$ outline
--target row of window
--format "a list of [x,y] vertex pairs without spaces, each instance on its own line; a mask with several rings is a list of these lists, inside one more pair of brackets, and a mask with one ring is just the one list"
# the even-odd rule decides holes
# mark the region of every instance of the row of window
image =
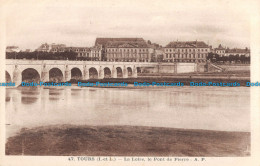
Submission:
[[[65,52],[65,49],[57,50],[59,49],[54,49],[50,51],[55,52]],[[91,52],[88,50],[84,49],[83,51],[78,49],[76,49],[75,52]],[[67,51],[75,51],[71,49],[70,49]],[[96,53],[100,51],[91,51]]]
[[140,55],[140,56],[144,55],[148,56],[150,54],[144,53],[124,53],[126,54],[118,53],[108,53],[105,55],[110,56],[114,56],[112,55],[117,56],[135,56]]
[[126,57],[124,58],[135,58],[140,57],[147,58],[150,56],[147,54],[138,54],[140,55],[136,54],[123,55],[121,54],[108,54],[107,57],[110,58],[115,58],[113,57],[117,58],[116,57],[122,58]]
[[179,52],[190,52],[194,51],[192,52],[197,51],[209,51],[209,49],[205,48],[198,48],[194,49],[193,47],[193,49],[189,48],[190,49],[185,48],[187,49],[165,49],[166,52],[176,52],[174,51]]
[[107,51],[109,52],[113,51],[111,52],[115,51],[118,52],[116,51],[123,52],[137,52],[137,50],[139,50],[139,52],[147,52],[148,51],[147,47],[146,49],[122,49],[112,48],[113,49],[108,48]]
[[[176,55],[172,54],[166,54],[166,58],[196,58],[195,55],[196,54],[186,54],[188,55],[182,54],[174,54]],[[206,58],[206,55],[208,54],[199,54],[198,53],[197,58]]]
[[78,56],[87,56],[88,58],[89,54],[90,53],[78,53]]
[[216,53],[225,53],[225,51],[221,51],[217,50]]
[[106,61],[112,61],[115,62],[113,61],[120,62],[149,62],[149,60],[145,59],[109,59]]
[[[85,49],[82,51],[85,52],[90,51]],[[81,50],[77,49],[76,48],[76,52],[79,52]]]
[[[178,59],[173,60],[176,62],[196,62],[196,60],[186,60]],[[197,60],[197,62],[206,62],[206,60]]]
[[90,57],[91,54],[92,56],[93,57],[99,57],[99,54],[95,53],[90,54],[88,53],[78,53],[78,56],[83,56]]

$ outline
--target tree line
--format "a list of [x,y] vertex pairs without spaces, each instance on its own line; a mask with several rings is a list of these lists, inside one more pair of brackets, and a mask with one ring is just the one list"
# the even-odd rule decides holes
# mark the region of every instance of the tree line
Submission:
[[33,52],[6,52],[6,59],[24,59],[41,60],[70,60],[87,61],[97,61],[100,59],[97,57],[78,57],[76,52],[71,51],[59,52],[41,52],[35,51]]
[[39,52],[35,51],[33,52],[7,52],[6,55],[6,59],[26,59],[43,60],[77,60],[77,53],[73,52],[54,52],[56,53],[48,52]]
[[247,57],[244,55],[237,55],[239,54],[235,55],[223,56],[221,57],[220,55],[213,53],[209,53],[207,57],[207,60],[210,60],[212,62],[224,63],[228,62],[230,63],[234,62],[237,63],[241,63],[245,64],[246,63],[250,63],[250,57],[251,56]]
[[[77,53],[72,51],[58,52],[52,53],[54,52],[41,52],[35,51],[33,52],[6,52],[6,59],[24,59],[43,60],[71,60],[90,61],[97,61],[100,59],[97,57],[77,57]],[[250,57],[246,57],[245,55],[238,56],[240,55],[233,55],[225,56],[221,57],[220,55],[213,53],[209,53],[207,57],[207,60],[210,60],[211,62],[224,63],[228,62],[231,63],[233,62],[238,63],[250,63]],[[153,56],[152,55],[151,62],[164,62],[163,57],[163,55],[157,57]]]

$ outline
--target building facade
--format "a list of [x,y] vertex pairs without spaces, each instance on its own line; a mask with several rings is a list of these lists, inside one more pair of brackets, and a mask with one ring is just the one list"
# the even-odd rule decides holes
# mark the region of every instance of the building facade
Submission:
[[49,52],[51,50],[51,46],[49,44],[45,43],[44,44],[40,44],[42,45],[35,50],[35,51],[44,52]]
[[228,48],[224,48],[221,44],[216,48],[215,48],[213,53],[218,54],[220,57],[234,55],[234,56],[238,55],[239,56],[244,55],[245,57],[249,57],[250,55],[250,49],[246,48],[244,49],[234,48],[232,49]]
[[55,53],[58,52],[73,52],[77,53],[77,58],[80,58],[86,60],[100,61],[101,59],[101,47],[97,46],[91,47],[68,47],[64,44],[58,44],[52,43],[54,44],[50,44],[44,43],[46,44],[43,44],[38,48],[34,51],[49,52]]
[[66,45],[62,44],[54,44],[54,43],[50,45],[50,50],[48,51],[54,53],[57,52],[65,52],[66,50]]
[[210,50],[209,46],[202,41],[187,41],[179,42],[181,41],[177,41],[175,42],[170,42],[164,49],[164,61],[171,62],[206,62],[206,60],[207,56],[210,51]]
[[102,59],[102,47],[99,45],[95,46],[94,46],[90,48],[90,56],[91,60],[97,61],[101,61]]
[[[57,52],[73,52],[77,53],[77,57],[80,60],[103,61],[128,62],[192,62],[192,63],[196,62],[205,63],[208,53],[212,53],[220,55],[220,57],[224,56],[235,55],[244,55],[249,58],[250,54],[250,50],[248,48],[242,49],[233,48],[235,49],[224,48],[221,44],[216,48],[213,48],[202,41],[174,41],[163,47],[156,43],[152,43],[148,39],[147,43],[143,38],[96,38],[95,45],[92,47],[68,47],[64,44],[43,44],[35,51],[50,52],[54,53]],[[11,46],[7,48],[6,52],[11,52],[18,49],[18,47]]]
[[77,57],[91,57],[90,54],[91,56],[91,52],[89,47],[65,47],[63,52],[65,51],[69,52],[73,52],[77,53]]
[[152,49],[151,49],[143,38],[97,38],[95,43],[96,47],[97,45],[101,46],[102,50],[102,60],[111,61],[132,62],[149,62],[151,61],[151,57]]
[[223,47],[222,47],[221,43],[218,47],[219,48],[215,48],[214,54],[215,52],[217,54],[221,57],[225,56],[226,49]]
[[247,48],[243,49],[233,48],[235,49],[226,49],[225,52],[225,56],[229,56],[232,55],[236,56],[237,55],[242,56],[240,55],[245,55],[245,57],[249,57],[250,55],[250,49]]

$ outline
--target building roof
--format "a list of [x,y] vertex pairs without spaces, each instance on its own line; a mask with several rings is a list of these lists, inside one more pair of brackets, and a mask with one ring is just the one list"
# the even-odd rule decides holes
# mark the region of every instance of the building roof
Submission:
[[215,49],[217,50],[225,50],[225,49],[221,44],[218,46],[219,47]]
[[88,47],[65,47],[66,50],[76,51],[78,48],[78,51],[90,51],[90,48]]
[[48,48],[46,49],[50,48],[50,45],[46,43],[42,44],[37,48],[40,49],[45,49]]
[[205,42],[201,41],[173,41],[175,42],[171,42],[167,45],[166,46],[166,47],[171,48],[204,48],[209,47]]
[[142,38],[96,38],[95,46],[96,45],[101,45],[107,47],[114,47],[119,48],[119,47],[123,48],[124,46],[124,48],[141,47],[148,47],[148,46],[144,39]]
[[51,48],[65,48],[67,46],[64,44],[57,44],[53,43],[52,45],[51,43]]
[[250,50],[248,49],[241,49],[236,48],[232,49],[228,49],[224,52],[229,53],[250,53]]
[[148,46],[149,45],[145,42],[141,42],[137,41],[139,42],[133,42],[124,41],[120,42],[108,42],[106,46],[108,48],[147,48]]
[[90,48],[92,50],[101,50],[102,49],[101,45],[97,45]]

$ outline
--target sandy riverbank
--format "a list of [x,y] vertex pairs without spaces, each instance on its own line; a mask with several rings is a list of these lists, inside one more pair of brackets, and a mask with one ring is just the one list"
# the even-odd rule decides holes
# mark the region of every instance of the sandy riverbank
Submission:
[[179,129],[154,127],[126,126],[85,126],[63,125],[61,126],[52,126],[23,130],[18,135],[8,138],[6,145],[6,155],[58,155],[77,155],[100,156],[206,156],[210,157],[229,156],[246,156],[250,155],[247,151],[250,146],[250,132],[233,132],[215,131],[199,130]]

